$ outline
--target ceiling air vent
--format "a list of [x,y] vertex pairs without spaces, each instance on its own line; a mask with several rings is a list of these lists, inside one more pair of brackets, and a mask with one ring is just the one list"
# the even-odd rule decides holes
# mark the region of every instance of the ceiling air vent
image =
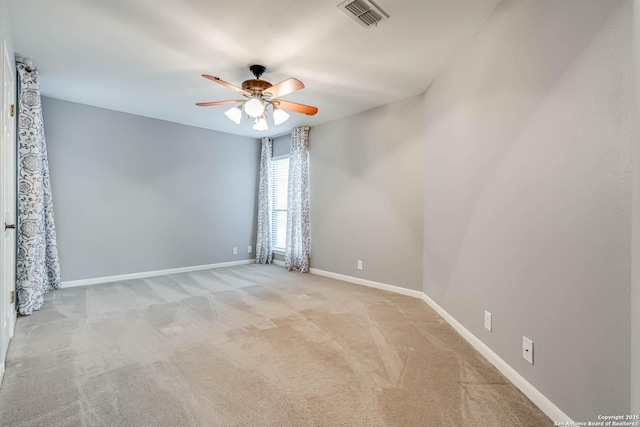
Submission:
[[336,6],[339,8],[351,18],[353,19],[361,25],[368,28],[368,27],[377,26],[379,22],[383,21],[389,18],[389,15],[385,12],[371,0],[348,0]]

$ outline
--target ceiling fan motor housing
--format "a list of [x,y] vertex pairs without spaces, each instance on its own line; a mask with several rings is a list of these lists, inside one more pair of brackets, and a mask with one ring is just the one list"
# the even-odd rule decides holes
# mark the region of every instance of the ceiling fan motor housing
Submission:
[[272,86],[269,82],[260,79],[261,75],[266,71],[266,67],[256,64],[249,67],[250,70],[255,77],[255,79],[247,80],[242,83],[242,89],[251,93],[255,97],[262,96],[262,92],[266,89]]
[[242,83],[242,89],[251,93],[252,95],[257,96],[262,94],[263,90],[270,88],[272,84],[264,80],[253,79],[247,80]]

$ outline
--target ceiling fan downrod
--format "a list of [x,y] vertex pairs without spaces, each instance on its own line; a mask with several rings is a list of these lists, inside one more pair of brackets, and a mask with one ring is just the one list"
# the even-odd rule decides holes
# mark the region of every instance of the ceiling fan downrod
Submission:
[[252,65],[249,67],[251,72],[252,72],[256,79],[260,79],[261,75],[265,73],[266,69],[267,68],[261,65]]

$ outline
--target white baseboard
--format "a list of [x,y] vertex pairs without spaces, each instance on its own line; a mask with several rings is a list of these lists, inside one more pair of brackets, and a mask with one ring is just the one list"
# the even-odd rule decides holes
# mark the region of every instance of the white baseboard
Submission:
[[310,273],[356,284],[392,292],[416,298],[422,298],[423,292],[392,285],[382,283],[360,278],[340,274],[322,270],[311,268]]
[[380,289],[408,296],[420,298],[444,319],[468,342],[478,351],[511,382],[549,417],[553,421],[561,421],[569,424],[574,422],[568,416],[500,357],[434,301],[423,292],[349,276],[311,268],[311,273],[364,286]]
[[188,272],[242,265],[255,263],[255,259],[250,259],[248,260],[244,260],[194,266],[160,270],[120,275],[70,281],[65,281],[61,284],[63,288],[77,287],[105,283],[128,280],[152,277]]
[[428,305],[450,324],[458,333],[478,351],[510,381],[548,416],[553,421],[561,421],[567,423],[574,423],[566,414],[531,384],[484,343],[467,329],[452,316],[423,292],[422,297],[423,301]]

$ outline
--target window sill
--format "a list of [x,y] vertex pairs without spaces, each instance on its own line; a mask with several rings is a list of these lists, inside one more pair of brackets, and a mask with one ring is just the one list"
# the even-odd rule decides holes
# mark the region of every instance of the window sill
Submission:
[[284,250],[278,249],[274,249],[273,248],[272,253],[280,255],[285,255],[285,254]]

